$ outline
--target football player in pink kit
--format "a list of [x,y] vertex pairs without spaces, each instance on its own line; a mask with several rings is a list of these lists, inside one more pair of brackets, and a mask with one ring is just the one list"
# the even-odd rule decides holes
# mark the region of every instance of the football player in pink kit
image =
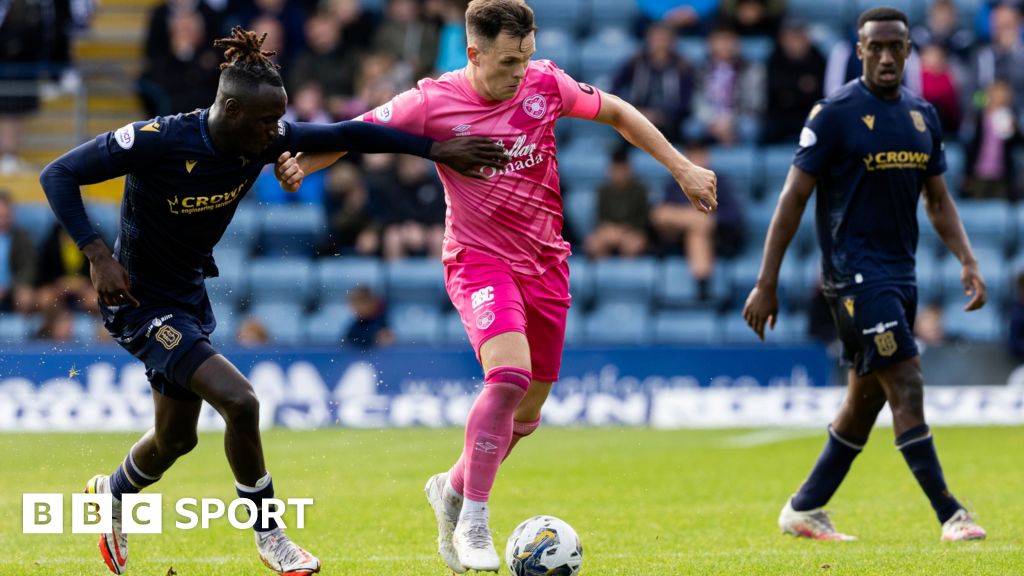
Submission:
[[[538,428],[541,408],[559,374],[567,311],[570,303],[567,259],[571,249],[561,236],[563,209],[555,151],[554,123],[564,115],[613,125],[628,141],[652,155],[670,171],[696,208],[707,214],[716,208],[715,173],[688,162],[637,109],[616,97],[576,81],[549,61],[530,61],[536,43],[533,11],[521,0],[471,0],[466,13],[469,63],[466,68],[420,82],[418,86],[363,116],[364,120],[439,139],[472,135],[491,137],[504,148],[508,165],[502,170],[482,167],[474,179],[463,176],[444,166],[437,167],[445,189],[447,208],[443,255],[447,291],[460,316],[485,373],[484,387],[469,413],[462,455],[450,471],[430,478],[425,491],[439,523],[439,552],[452,571],[463,574],[467,569],[497,571],[500,564],[491,536],[487,503],[500,464],[518,441]],[[300,156],[277,167],[285,188],[296,188],[303,175],[332,164],[340,155]]]

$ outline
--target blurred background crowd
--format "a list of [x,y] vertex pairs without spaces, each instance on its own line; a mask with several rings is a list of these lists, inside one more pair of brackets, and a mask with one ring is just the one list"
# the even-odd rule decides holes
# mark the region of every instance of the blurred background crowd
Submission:
[[[566,223],[564,235],[575,247],[571,265],[574,302],[567,335],[569,343],[624,344],[752,341],[738,311],[758,272],[762,242],[803,122],[812,104],[860,74],[854,25],[858,13],[879,3],[860,0],[533,0],[537,21],[537,58],[551,59],[571,75],[629,100],[693,160],[719,172],[720,211],[710,219],[695,213],[665,170],[602,124],[563,120],[557,131]],[[288,119],[315,122],[346,120],[381,104],[422,78],[465,66],[464,0],[103,0],[0,0],[0,213],[0,337],[6,344],[31,339],[84,343],[102,340],[86,261],[55,223],[34,180],[42,165],[82,140],[133,120],[207,107],[215,94],[221,55],[211,44],[236,24],[269,34],[264,49],[275,50],[289,94]],[[347,157],[326,172],[309,177],[296,195],[283,192],[268,172],[257,182],[215,254],[222,276],[209,282],[221,342],[371,346],[398,343],[438,344],[465,341],[461,324],[446,300],[438,258],[445,211],[443,190],[431,166],[417,158],[381,156]],[[946,0],[889,0],[910,15],[914,47],[904,83],[936,106],[945,132],[949,182],[992,292],[989,308],[965,316],[958,267],[923,217],[919,257],[919,339],[929,345],[965,340],[1006,343],[1024,357],[1024,213],[1016,202],[1024,190],[1018,167],[1024,159],[1024,1]],[[814,244],[812,203],[782,271],[783,313],[772,341],[835,341],[829,314],[819,291],[819,256]],[[118,226],[117,184],[87,191],[91,213],[111,246]]]

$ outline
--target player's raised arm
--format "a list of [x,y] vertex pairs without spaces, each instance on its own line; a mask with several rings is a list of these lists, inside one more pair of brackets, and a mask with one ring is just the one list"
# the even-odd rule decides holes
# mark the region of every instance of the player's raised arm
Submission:
[[136,130],[136,124],[129,124],[116,131],[98,137],[73,149],[49,164],[40,174],[40,183],[51,207],[58,220],[90,261],[92,280],[101,304],[109,306],[139,305],[131,294],[127,272],[113,257],[110,249],[98,235],[88,217],[79,186],[97,183],[125,175],[136,165],[141,164],[149,146],[141,143],[143,123],[137,123],[140,130]]
[[948,191],[943,174],[928,176],[925,182],[924,197],[926,212],[932,225],[942,240],[962,265],[961,280],[965,293],[970,299],[965,308],[966,312],[982,308],[987,300],[987,289],[967,235],[964,229],[955,205]]
[[709,213],[717,208],[716,176],[714,172],[694,164],[673,147],[658,129],[632,105],[611,94],[599,92],[601,100],[600,108],[594,120],[611,125],[629,142],[648,153],[668,169],[696,209],[704,213]]
[[747,298],[743,311],[744,318],[760,339],[764,341],[764,328],[767,323],[773,330],[776,321],[779,307],[777,295],[778,277],[784,255],[798,229],[808,200],[813,191],[817,181],[815,176],[794,165],[789,172],[770,224],[765,241],[762,263],[756,284]]

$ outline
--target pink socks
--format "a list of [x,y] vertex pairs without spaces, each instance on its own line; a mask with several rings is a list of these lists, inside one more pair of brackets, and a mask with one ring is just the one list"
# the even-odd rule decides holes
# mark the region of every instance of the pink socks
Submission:
[[466,426],[464,449],[462,455],[450,472],[449,480],[453,489],[473,501],[486,502],[501,463],[507,455],[513,442],[514,427],[528,426],[539,423],[513,423],[513,414],[519,403],[525,395],[531,381],[531,371],[519,368],[502,366],[493,368],[486,374],[484,388],[471,409]]

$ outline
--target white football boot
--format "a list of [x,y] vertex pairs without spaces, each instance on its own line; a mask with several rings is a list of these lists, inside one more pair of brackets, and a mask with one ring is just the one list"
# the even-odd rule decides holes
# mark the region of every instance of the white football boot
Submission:
[[438,552],[447,565],[454,573],[459,574],[466,573],[466,569],[459,560],[459,555],[453,543],[453,536],[459,517],[462,505],[462,500],[453,497],[446,489],[448,478],[448,472],[433,475],[427,482],[424,489],[428,501],[436,517],[438,529]]
[[985,530],[977,524],[971,515],[966,510],[961,508],[942,525],[942,541],[957,541],[980,540],[985,539],[987,535]]
[[827,541],[853,541],[858,539],[854,536],[843,534],[836,531],[827,513],[821,508],[805,511],[796,511],[792,508],[791,499],[788,499],[779,516],[778,524],[783,533],[787,533],[799,537]]
[[[122,532],[122,511],[121,502],[115,498],[111,498],[112,502],[111,518],[112,522],[111,533],[101,534],[98,545],[103,559],[111,572],[119,575],[125,573],[128,555],[127,535]],[[84,492],[88,494],[110,494],[109,475],[97,475],[88,481],[86,488]]]
[[266,532],[255,532],[255,538],[260,558],[267,567],[284,576],[306,576],[320,571],[320,561],[311,554],[291,541],[282,529],[279,527]]
[[491,532],[486,522],[464,522],[457,524],[453,537],[453,543],[457,551],[459,561],[466,570],[488,571],[497,572],[500,567],[500,560],[495,548]]

